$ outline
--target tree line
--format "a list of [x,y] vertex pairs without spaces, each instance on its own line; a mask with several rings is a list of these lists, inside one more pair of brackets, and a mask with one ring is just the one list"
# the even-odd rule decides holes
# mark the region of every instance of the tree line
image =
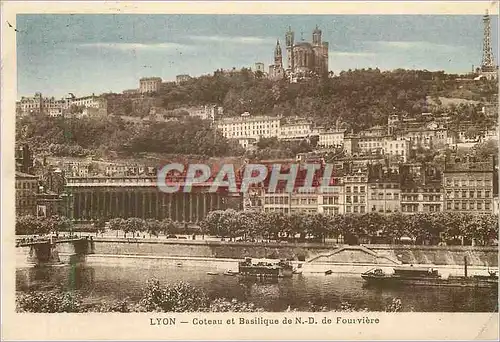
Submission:
[[[426,244],[435,245],[443,242],[450,245],[464,244],[489,245],[498,239],[498,217],[492,214],[480,215],[469,213],[450,213],[446,212],[428,213],[418,213],[407,215],[396,213],[385,215],[379,213],[326,215],[319,213],[294,213],[290,215],[274,212],[264,212],[238,211],[229,209],[210,212],[200,223],[200,229],[193,230],[186,225],[177,223],[168,218],[162,220],[135,218],[115,218],[109,221],[108,227],[102,219],[90,227],[82,228],[87,232],[99,233],[108,229],[116,232],[117,238],[121,232],[125,237],[145,235],[154,236],[173,234],[205,234],[233,240],[254,241],[312,241],[323,242],[327,238],[334,238],[345,243],[395,243],[409,238],[416,244]],[[43,234],[75,231],[67,217],[55,216],[44,218],[27,215],[16,217],[16,235],[45,235]]]
[[158,122],[147,125],[136,125],[125,121],[118,117],[96,118],[55,118],[34,115],[20,118],[16,125],[16,142],[20,144],[26,143],[34,147],[36,153],[49,155],[79,157],[91,155],[96,156],[105,156],[110,153],[115,152],[125,156],[135,156],[139,153],[150,153],[196,155],[212,157],[243,155],[244,151],[237,142],[229,141],[219,131],[215,131],[209,123],[196,118],[190,118],[183,121]]
[[271,241],[289,240],[294,241],[324,241],[328,237],[340,239],[347,243],[394,243],[409,238],[416,244],[428,244],[435,245],[443,242],[451,245],[474,243],[478,245],[488,245],[498,238],[498,217],[494,215],[476,215],[469,213],[449,213],[445,212],[431,213],[417,213],[409,215],[398,213],[387,215],[377,213],[326,215],[319,213],[310,214],[306,213],[293,213],[289,215],[276,212],[240,212],[230,209],[223,211],[211,211],[200,224],[204,232],[225,238],[252,241],[264,240]]
[[80,232],[100,234],[108,230],[115,231],[118,238],[119,233],[123,233],[123,237],[133,237],[146,234],[157,237],[161,234],[165,235],[172,234],[187,234],[194,231],[185,225],[177,223],[168,218],[162,220],[135,218],[114,218],[107,222],[103,218],[88,225],[74,226],[70,220],[63,216],[39,217],[31,215],[16,216],[16,222],[15,229],[16,235],[36,235],[57,234],[65,232],[71,232],[75,233]]

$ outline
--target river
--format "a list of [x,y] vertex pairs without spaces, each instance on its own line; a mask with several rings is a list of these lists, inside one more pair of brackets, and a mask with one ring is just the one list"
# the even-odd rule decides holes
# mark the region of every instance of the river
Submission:
[[430,312],[492,312],[498,310],[498,289],[451,288],[437,287],[413,287],[389,289],[366,288],[359,275],[334,274],[330,275],[318,274],[295,275],[290,279],[280,279],[274,282],[244,281],[236,276],[208,275],[205,267],[178,267],[174,265],[156,265],[137,259],[123,265],[109,265],[104,260],[78,266],[63,265],[44,267],[21,267],[16,269],[16,287],[18,291],[41,290],[49,290],[57,286],[79,290],[87,299],[94,301],[129,298],[134,301],[139,300],[148,279],[155,278],[165,284],[183,281],[203,289],[211,296],[252,302],[268,311],[283,311],[290,307],[305,311],[310,303],[336,310],[342,302],[347,302],[358,308],[366,308],[372,311],[383,311],[393,298],[401,298],[403,311]]

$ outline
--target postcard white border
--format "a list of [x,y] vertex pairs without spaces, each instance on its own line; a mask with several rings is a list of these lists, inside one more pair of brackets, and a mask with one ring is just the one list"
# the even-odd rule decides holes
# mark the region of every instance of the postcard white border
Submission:
[[15,269],[14,224],[15,220],[14,203],[14,147],[16,83],[16,32],[7,26],[7,21],[15,27],[17,13],[135,13],[224,14],[459,14],[483,14],[487,8],[491,14],[498,13],[498,1],[432,1],[410,2],[397,1],[375,2],[370,1],[330,2],[193,2],[61,2],[36,2],[28,3],[5,1],[1,4],[2,12],[1,135],[2,205],[1,212],[2,232],[2,338],[8,340],[93,340],[97,339],[128,340],[355,340],[498,340],[498,313],[351,313],[302,313],[210,314],[214,317],[276,317],[281,320],[285,316],[346,317],[378,317],[381,323],[375,325],[322,325],[318,326],[296,325],[274,327],[231,325],[198,327],[190,324],[171,326],[151,326],[149,319],[153,317],[175,317],[189,321],[194,317],[208,317],[206,314],[15,314]]

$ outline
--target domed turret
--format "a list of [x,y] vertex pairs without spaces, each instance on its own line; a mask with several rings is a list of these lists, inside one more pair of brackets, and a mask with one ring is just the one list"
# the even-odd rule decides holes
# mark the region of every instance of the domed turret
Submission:
[[313,32],[313,45],[317,46],[321,45],[321,39],[322,31],[318,28],[317,24],[316,27],[314,31]]

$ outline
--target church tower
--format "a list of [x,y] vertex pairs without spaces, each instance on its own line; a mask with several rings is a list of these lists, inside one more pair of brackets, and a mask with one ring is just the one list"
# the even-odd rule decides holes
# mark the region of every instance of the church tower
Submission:
[[280,44],[278,38],[277,43],[275,48],[274,57],[274,65],[276,69],[280,69],[283,67],[282,60],[282,52]]
[[286,33],[286,46],[288,63],[287,66],[290,71],[293,71],[294,67],[293,49],[294,43],[294,32],[292,31],[290,25],[289,28],[287,32]]
[[313,32],[313,46],[321,46],[321,39],[322,31],[316,26],[315,30]]

